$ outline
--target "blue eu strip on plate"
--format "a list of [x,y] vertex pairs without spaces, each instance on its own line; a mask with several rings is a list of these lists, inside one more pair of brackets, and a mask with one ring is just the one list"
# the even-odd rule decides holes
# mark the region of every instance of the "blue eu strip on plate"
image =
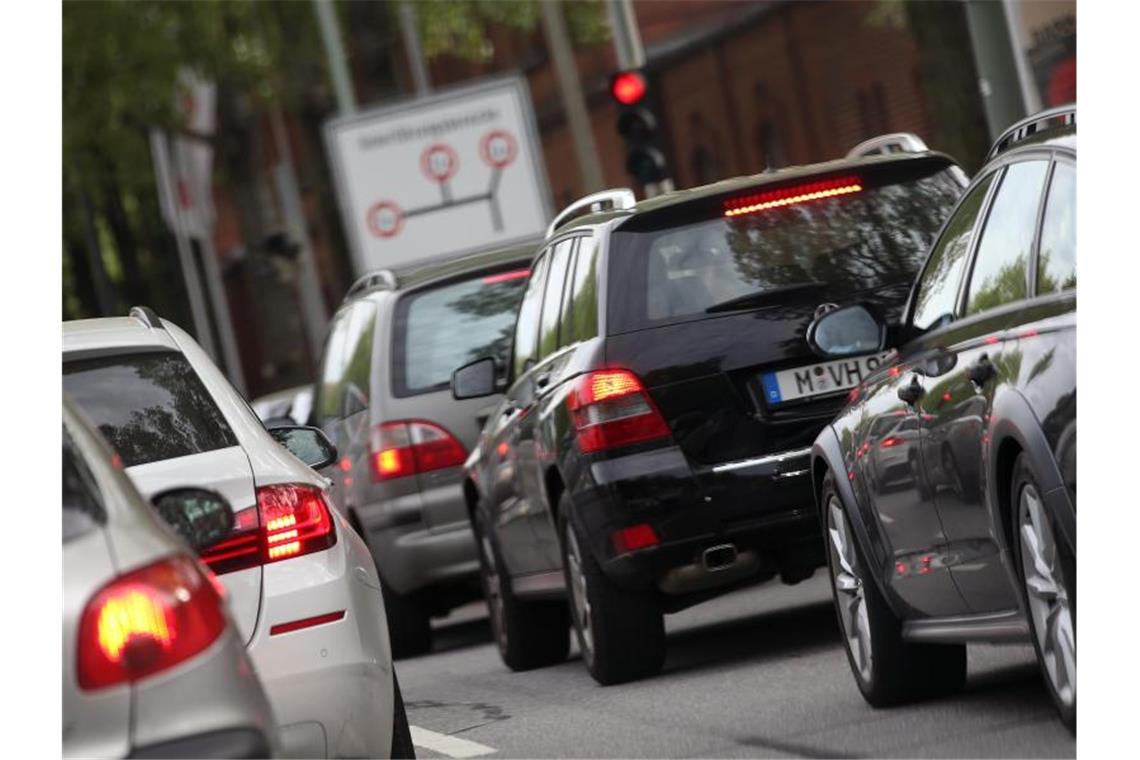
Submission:
[[762,386],[766,400],[770,403],[781,403],[783,399],[781,395],[775,373],[769,372],[762,375]]

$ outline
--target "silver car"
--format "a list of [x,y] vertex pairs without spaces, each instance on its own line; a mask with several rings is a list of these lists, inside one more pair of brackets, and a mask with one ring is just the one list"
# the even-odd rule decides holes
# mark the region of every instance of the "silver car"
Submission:
[[400,272],[381,271],[360,279],[349,291],[331,323],[314,392],[312,423],[322,428],[340,451],[339,463],[323,472],[334,480],[333,500],[369,545],[378,568],[384,592],[393,656],[402,657],[429,651],[431,644],[430,618],[481,596],[477,557],[463,490],[463,465],[488,414],[501,398],[454,401],[449,386],[452,371],[472,359],[495,354],[504,368],[519,304],[536,244],[465,256],[452,262]]
[[[278,753],[278,735],[271,709],[217,583],[189,548],[141,497],[124,473],[119,459],[65,398],[63,405],[63,599],[62,744],[64,757],[266,757]],[[217,529],[210,516],[229,513],[229,506],[213,493],[187,490],[158,497],[163,511],[179,512],[190,532]]]

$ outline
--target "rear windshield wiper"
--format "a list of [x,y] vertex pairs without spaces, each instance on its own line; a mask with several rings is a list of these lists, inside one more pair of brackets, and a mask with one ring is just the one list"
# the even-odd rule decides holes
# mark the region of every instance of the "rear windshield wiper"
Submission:
[[764,305],[770,302],[782,300],[786,296],[826,287],[827,283],[816,281],[805,281],[746,294],[710,306],[705,309],[706,313],[715,313],[746,309]]

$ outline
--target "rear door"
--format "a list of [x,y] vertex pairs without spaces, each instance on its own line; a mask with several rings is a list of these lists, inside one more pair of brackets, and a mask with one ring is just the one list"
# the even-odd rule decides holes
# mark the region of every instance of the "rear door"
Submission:
[[940,332],[937,350],[944,358],[944,371],[930,378],[921,406],[928,421],[924,427],[924,464],[945,529],[953,577],[974,612],[997,612],[1018,607],[1005,573],[983,485],[983,442],[996,389],[1018,382],[1022,360],[1018,327],[1031,317],[1027,306],[1031,285],[1030,273],[1042,196],[1050,164],[1047,156],[1016,162],[995,173],[995,191],[979,233],[979,238],[955,320]]
[[[257,524],[257,510],[254,477],[247,457],[225,419],[183,354],[171,351],[152,351],[63,361],[63,389],[79,405],[119,455],[134,484],[147,499],[173,488],[194,487],[214,489],[224,496],[235,512],[235,525]],[[260,607],[262,572],[260,566],[219,575],[230,595],[232,615],[246,643],[252,638]]]

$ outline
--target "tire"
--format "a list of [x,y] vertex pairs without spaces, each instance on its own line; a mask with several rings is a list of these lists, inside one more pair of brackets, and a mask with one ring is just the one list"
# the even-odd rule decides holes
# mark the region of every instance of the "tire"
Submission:
[[413,595],[402,595],[394,591],[381,579],[392,654],[393,659],[401,659],[424,654],[430,651],[432,646],[432,632],[430,624],[430,617],[418,599]]
[[840,630],[853,676],[865,700],[874,707],[880,708],[953,693],[961,689],[966,681],[966,648],[964,644],[919,644],[906,642],[901,636],[902,624],[890,608],[870,572],[863,550],[852,528],[832,476],[829,472],[825,477],[821,490],[829,573]]
[[483,521],[477,509],[473,524],[480,565],[480,580],[488,607],[493,636],[503,661],[513,671],[526,671],[563,662],[568,657],[570,620],[566,603],[561,600],[544,600],[526,601],[518,599],[513,593],[510,576],[506,569],[493,537],[484,530]]
[[664,665],[666,645],[662,612],[650,594],[633,592],[620,588],[606,576],[569,519],[572,508],[568,494],[562,493],[559,506],[559,522],[564,574],[570,602],[571,615],[583,660],[594,679],[601,685],[618,684],[658,674]]
[[390,757],[394,759],[415,759],[415,751],[410,732],[410,728],[401,692],[394,668],[392,673],[393,689],[393,725]]
[[1073,733],[1076,729],[1076,564],[1074,551],[1063,538],[1054,516],[1046,507],[1041,490],[1025,455],[1020,453],[1014,464],[1011,481],[1011,503],[1016,565],[1022,599],[1031,631],[1031,636],[1043,679],[1063,723]]

